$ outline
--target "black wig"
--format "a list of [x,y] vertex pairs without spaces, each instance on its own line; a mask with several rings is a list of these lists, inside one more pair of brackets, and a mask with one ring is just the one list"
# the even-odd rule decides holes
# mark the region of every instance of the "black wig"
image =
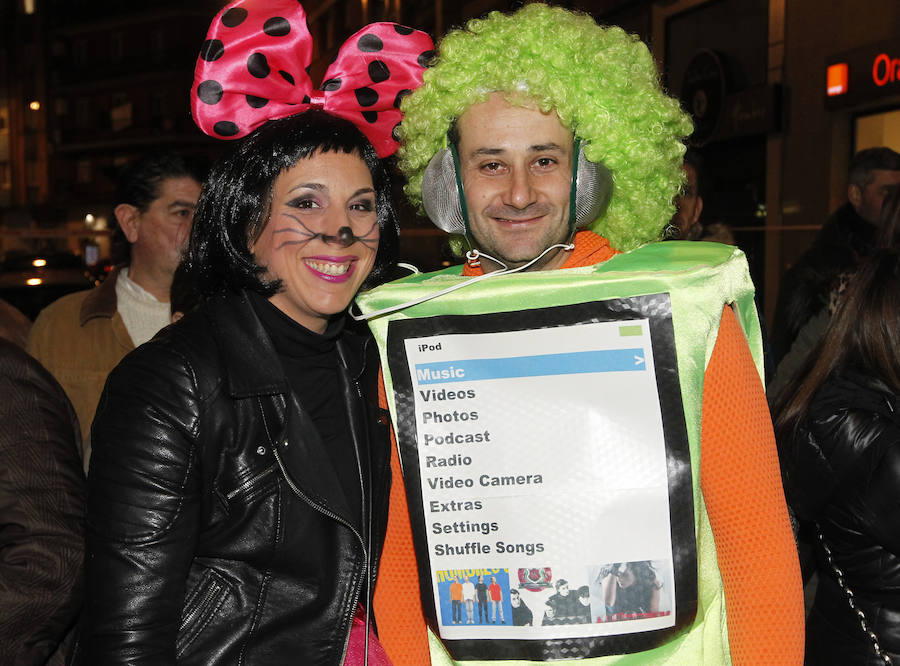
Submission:
[[214,166],[205,184],[195,213],[186,261],[200,291],[205,297],[224,290],[248,289],[268,297],[280,290],[280,280],[267,281],[263,276],[265,268],[257,264],[249,247],[258,238],[268,220],[273,184],[280,174],[317,152],[357,153],[369,169],[375,192],[377,220],[380,230],[380,239],[373,269],[365,284],[369,286],[376,284],[387,275],[395,259],[398,240],[398,228],[391,200],[391,188],[388,170],[365,137],[351,122],[319,110],[310,110],[290,117],[269,122],[238,142],[232,151]]

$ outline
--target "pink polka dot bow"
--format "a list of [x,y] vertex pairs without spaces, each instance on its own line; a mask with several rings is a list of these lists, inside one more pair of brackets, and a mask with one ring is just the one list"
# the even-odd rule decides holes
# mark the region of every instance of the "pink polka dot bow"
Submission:
[[192,116],[202,131],[215,138],[236,139],[245,136],[267,121],[287,117],[311,108],[320,108],[353,122],[367,137],[381,158],[393,154],[398,146],[396,132],[402,117],[399,107],[402,98],[422,83],[422,73],[434,55],[432,39],[426,34],[398,24],[385,22],[370,24],[351,36],[341,47],[335,60],[328,68],[321,89],[314,89],[308,73],[313,47],[304,9],[296,0],[238,0],[226,6],[213,20],[197,61],[191,94]]

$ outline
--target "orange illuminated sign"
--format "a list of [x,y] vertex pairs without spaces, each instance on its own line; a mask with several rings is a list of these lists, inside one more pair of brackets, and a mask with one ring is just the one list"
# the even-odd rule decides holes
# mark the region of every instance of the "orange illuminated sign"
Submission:
[[848,91],[849,72],[847,63],[839,63],[828,66],[827,70],[827,96],[836,96],[844,94]]
[[900,93],[900,32],[894,38],[830,56],[825,60],[826,84],[825,107],[830,110],[852,107],[885,100]]
[[894,82],[900,81],[900,58],[891,58],[885,53],[880,53],[875,58],[873,62],[872,75],[874,83],[878,86],[881,87]]

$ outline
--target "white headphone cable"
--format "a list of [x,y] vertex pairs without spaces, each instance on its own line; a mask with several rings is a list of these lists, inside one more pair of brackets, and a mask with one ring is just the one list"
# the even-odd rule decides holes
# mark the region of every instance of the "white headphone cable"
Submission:
[[410,307],[439,297],[478,282],[494,277],[511,274],[525,270],[541,259],[550,251],[557,248],[568,251],[574,249],[574,244],[569,243],[565,244],[555,244],[548,247],[536,257],[520,267],[509,269],[505,263],[475,248],[466,253],[467,261],[477,261],[480,257],[484,257],[502,266],[500,270],[472,277],[468,280],[410,301],[367,314],[355,314],[349,310],[350,316],[357,321],[364,321]]

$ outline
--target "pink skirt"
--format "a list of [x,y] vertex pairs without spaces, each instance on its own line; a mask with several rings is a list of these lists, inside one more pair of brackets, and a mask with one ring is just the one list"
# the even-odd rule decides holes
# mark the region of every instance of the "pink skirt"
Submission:
[[347,651],[344,662],[344,666],[363,666],[365,662],[365,654],[366,644],[368,644],[368,666],[392,666],[392,663],[372,629],[371,623],[369,628],[368,637],[366,637],[365,609],[359,604],[353,620]]

